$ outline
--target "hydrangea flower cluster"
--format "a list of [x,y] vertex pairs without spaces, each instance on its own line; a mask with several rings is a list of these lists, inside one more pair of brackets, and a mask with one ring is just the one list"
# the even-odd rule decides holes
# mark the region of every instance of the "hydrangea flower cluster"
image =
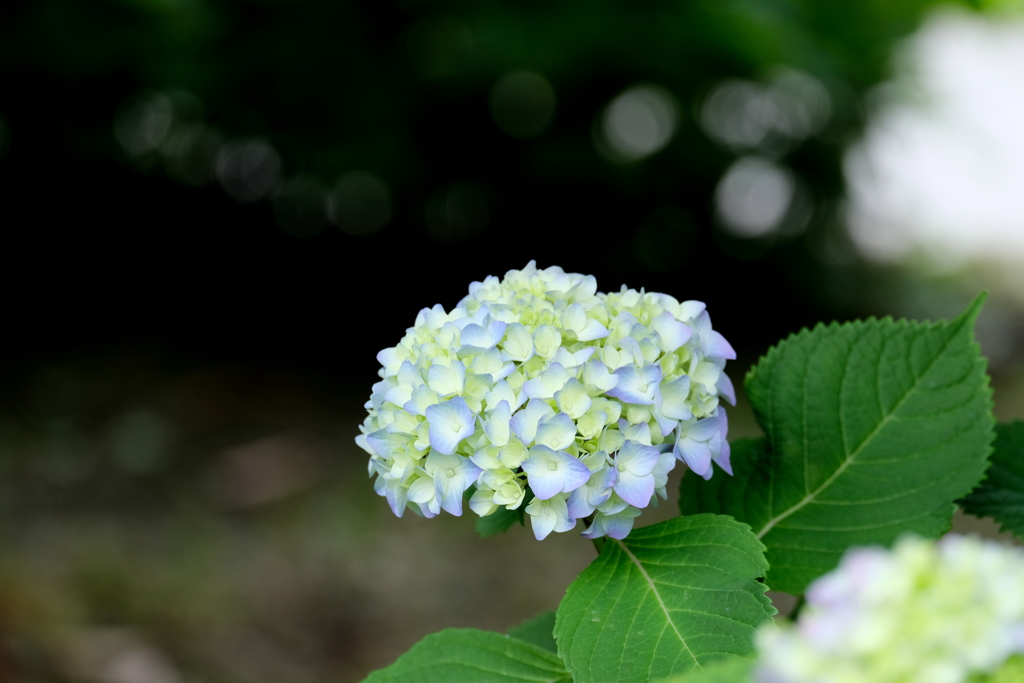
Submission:
[[837,569],[809,586],[806,605],[795,627],[767,625],[758,632],[759,665],[753,678],[760,683],[963,683],[973,674],[990,674],[1015,654],[1024,654],[1024,550],[976,538],[950,535],[936,543],[904,536],[891,551],[866,547],[848,552]]
[[357,443],[370,454],[369,470],[379,494],[386,497],[397,516],[407,507],[426,517],[462,513],[465,491],[476,486],[468,504],[480,517],[525,506],[536,538],[573,529],[580,518],[593,519],[583,536],[625,538],[641,510],[665,494],[666,477],[678,460],[706,479],[713,475],[712,461],[731,475],[726,415],[719,398],[735,403],[734,389],[722,367],[736,354],[722,335],[713,330],[704,303],[625,288],[610,294],[598,293],[595,278],[552,267],[539,271],[532,260],[525,268],[470,284],[468,295],[448,313],[439,305],[422,310],[399,344],[378,353],[381,380],[375,384]]

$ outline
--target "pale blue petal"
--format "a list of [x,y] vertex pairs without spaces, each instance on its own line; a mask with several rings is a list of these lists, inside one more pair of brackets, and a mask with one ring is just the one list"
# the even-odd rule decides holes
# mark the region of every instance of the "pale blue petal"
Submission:
[[702,476],[707,472],[711,465],[711,451],[708,445],[703,442],[696,442],[688,438],[678,440],[675,452],[676,456],[685,462],[691,470]]
[[679,420],[686,420],[692,418],[692,413],[688,401],[690,389],[690,378],[684,375],[672,380],[664,381],[660,384],[661,402],[661,412],[667,417]]
[[701,314],[706,309],[706,305],[702,302],[694,300],[691,300],[680,303],[680,319],[685,320],[690,320],[695,318]]
[[424,503],[435,497],[436,491],[433,480],[427,476],[416,480],[409,488],[408,493],[408,500],[418,503]]
[[369,446],[380,456],[387,459],[395,449],[407,445],[409,438],[405,435],[394,433],[390,433],[385,429],[381,429],[366,435],[366,440]]
[[481,350],[486,350],[492,348],[498,344],[504,335],[506,324],[499,321],[491,321],[486,328],[478,324],[470,324],[464,327],[461,333],[461,340],[463,348],[469,347]]
[[685,432],[687,438],[699,442],[706,442],[714,436],[719,433],[720,423],[718,417],[710,417],[699,420],[695,423],[688,426]]
[[554,529],[558,521],[558,517],[554,512],[544,508],[537,513],[530,515],[532,529],[537,540],[544,540]]
[[588,493],[587,487],[582,487],[572,492],[567,502],[567,509],[570,516],[577,518],[581,518],[586,517],[592,514],[596,508],[596,505],[590,503]]
[[390,389],[385,393],[384,400],[398,406],[403,406],[411,400],[414,389],[413,385],[401,384]]
[[719,394],[726,398],[731,405],[736,406],[736,395],[734,386],[730,378],[726,373],[722,372],[716,385],[718,390]]
[[711,331],[707,339],[706,350],[708,357],[713,357],[724,358],[730,360],[736,360],[736,352],[726,339],[719,333],[715,331]]
[[603,525],[608,536],[615,539],[621,540],[626,538],[632,529],[634,524],[634,518],[640,514],[639,510],[634,512],[628,509],[615,515],[611,515],[605,518]]
[[415,386],[423,383],[422,377],[419,372],[411,362],[407,360],[402,363],[397,375],[397,378],[400,384],[410,384]]
[[566,413],[559,413],[546,419],[538,426],[535,437],[535,442],[549,447],[557,451],[563,450],[574,442],[576,435],[576,424]]
[[729,442],[723,439],[720,447],[712,456],[715,463],[716,463],[727,473],[731,476],[734,474],[731,466],[731,448]]
[[607,392],[616,387],[620,380],[619,376],[610,372],[605,364],[599,360],[594,359],[585,363],[583,367],[583,375],[582,380],[584,384],[594,388],[602,392]]
[[470,457],[471,461],[476,465],[483,470],[492,470],[499,469],[505,466],[494,453],[493,455],[490,448],[483,448],[474,452]]
[[511,409],[507,400],[501,400],[492,412],[484,422],[484,431],[491,443],[497,446],[503,446],[508,443],[509,435],[509,424],[511,417]]
[[392,510],[397,517],[402,517],[408,501],[408,488],[402,485],[398,482],[385,482],[383,492]]
[[460,361],[453,361],[450,366],[432,365],[427,371],[427,385],[441,396],[448,396],[462,392],[465,380],[465,367]]
[[468,458],[462,457],[460,465],[456,468],[457,476],[460,479],[459,484],[463,492],[476,482],[483,471],[482,469]]
[[658,335],[662,350],[670,353],[675,351],[682,346],[689,340],[693,333],[690,327],[679,321],[668,311],[664,311],[653,320],[651,327]]
[[497,382],[505,379],[515,371],[516,367],[513,362],[510,361],[503,364],[497,372],[491,373],[492,377],[492,381]]
[[532,443],[536,435],[538,424],[542,418],[554,415],[554,411],[543,400],[531,399],[527,404],[525,408],[515,413],[510,420],[510,427],[517,437],[526,444]]
[[634,365],[629,365],[616,369],[613,374],[619,378],[615,387],[605,392],[607,396],[618,398],[627,403],[646,405],[653,405],[654,401],[653,394],[643,382],[644,376],[639,368]]
[[663,374],[660,366],[656,364],[650,364],[645,366],[641,369],[642,381],[648,385],[654,385],[660,382],[663,376]]
[[554,528],[554,532],[563,533],[572,530],[576,525],[577,521],[575,517],[569,515],[566,510],[565,516],[559,515],[556,519],[556,524]]
[[536,377],[523,383],[522,391],[529,399],[547,399],[553,397],[554,391],[549,390],[542,378]]
[[[564,475],[560,461],[555,451],[545,446],[535,446],[530,450],[531,456],[520,465],[527,474],[529,484],[536,497],[542,500],[548,499],[562,491],[564,483]],[[556,466],[555,470],[550,468],[552,464]]]
[[440,501],[441,508],[455,516],[462,516],[462,503],[464,490],[460,490],[449,481],[447,486],[442,485],[441,480],[435,480],[438,490],[437,497]]
[[408,357],[407,351],[405,354],[400,354],[397,347],[392,347],[381,350],[376,357],[385,370],[385,376],[390,376],[397,373],[404,357]]
[[634,425],[629,425],[624,419],[620,419],[619,424],[625,438],[643,445],[651,445],[651,434],[649,426],[647,422],[641,422]]
[[601,513],[597,513],[593,522],[592,522],[590,527],[580,534],[583,537],[593,540],[606,535],[603,524],[599,521],[601,517]]
[[570,492],[575,490],[582,486],[589,480],[591,473],[589,469],[579,460],[573,456],[563,451],[558,452],[562,456],[562,460],[565,464],[564,484],[561,492]]
[[668,436],[676,427],[678,423],[677,419],[668,418],[660,412],[656,412],[654,416],[657,422],[662,437]]
[[619,481],[614,485],[614,490],[623,500],[637,508],[644,508],[649,504],[655,490],[655,479],[653,474],[636,475],[628,471],[619,470]]
[[617,398],[626,403],[640,405],[653,405],[654,398],[645,393],[634,391],[619,386],[606,392],[607,396]]
[[619,343],[620,348],[624,349],[632,356],[633,362],[638,364],[644,362],[642,351],[637,340],[627,336],[620,340]]
[[462,397],[456,397],[448,401],[428,406],[425,412],[429,427],[429,440],[432,448],[447,455],[454,453],[460,441],[473,434],[475,423],[475,416]]
[[599,506],[599,510],[602,514],[607,515],[615,514],[629,507],[627,503],[622,498],[616,494],[614,494],[604,503]]
[[616,468],[621,473],[627,471],[637,476],[644,476],[651,473],[658,461],[660,454],[659,450],[651,446],[647,446],[628,439],[616,457]]
[[588,319],[583,329],[577,336],[580,341],[591,341],[607,337],[610,331],[602,324],[598,321],[593,319]]

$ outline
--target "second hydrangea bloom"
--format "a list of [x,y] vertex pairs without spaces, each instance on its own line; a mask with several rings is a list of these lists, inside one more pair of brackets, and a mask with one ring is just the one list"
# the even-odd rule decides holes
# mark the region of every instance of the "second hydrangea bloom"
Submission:
[[837,569],[815,581],[807,591],[807,603],[795,626],[764,625],[758,635],[759,662],[753,680],[758,683],[965,683],[975,675],[992,674],[1007,662],[1007,657],[1024,654],[1024,550],[976,538],[950,535],[936,544],[913,536],[903,537],[890,552],[881,548],[858,548],[848,552]]
[[681,460],[705,479],[713,475],[712,461],[731,474],[723,398],[735,404],[733,388],[723,370],[726,360],[736,358],[731,345],[712,328],[704,303],[627,289],[608,294],[598,293],[595,278],[552,267],[539,271],[532,262],[525,268],[470,284],[469,295],[448,313],[439,305],[422,310],[399,344],[378,353],[381,381],[375,384],[357,442],[370,454],[369,471],[377,476],[375,487],[399,516],[407,506],[430,518],[442,509],[459,516],[465,491],[475,485],[469,505],[480,516],[525,505],[537,539],[574,528],[578,518],[594,516],[584,536],[624,538],[632,528],[634,518],[660,494],[664,498],[668,472]]

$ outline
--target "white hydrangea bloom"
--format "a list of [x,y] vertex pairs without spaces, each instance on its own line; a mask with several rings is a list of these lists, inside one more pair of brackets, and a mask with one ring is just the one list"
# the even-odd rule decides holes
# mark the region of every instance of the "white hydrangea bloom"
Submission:
[[625,288],[609,295],[598,292],[595,278],[552,267],[540,271],[532,261],[525,268],[470,284],[468,296],[449,312],[438,305],[421,311],[398,345],[378,353],[381,380],[374,386],[357,443],[370,454],[369,473],[377,477],[375,488],[399,517],[407,506],[428,518],[443,510],[459,515],[467,488],[476,486],[469,507],[480,516],[525,505],[538,539],[574,528],[578,517],[593,517],[586,536],[625,538],[640,510],[664,494],[668,473],[679,460],[707,479],[713,474],[712,461],[731,474],[723,398],[735,405],[734,389],[722,370],[735,351],[712,327],[703,303]]
[[848,551],[837,569],[814,582],[807,591],[807,602],[795,626],[765,625],[758,633],[759,664],[753,679],[759,683],[963,683],[973,674],[993,673],[1013,654],[1024,654],[1024,550],[973,537],[950,535],[936,543],[909,536],[899,540],[891,551],[871,547]]

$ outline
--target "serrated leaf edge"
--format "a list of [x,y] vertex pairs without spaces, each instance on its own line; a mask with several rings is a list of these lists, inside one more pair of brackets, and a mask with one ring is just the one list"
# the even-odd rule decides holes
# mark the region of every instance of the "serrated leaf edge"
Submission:
[[[780,353],[780,349],[791,342],[809,336],[820,329],[836,329],[847,326],[855,329],[874,323],[891,325],[897,330],[928,330],[945,327],[953,329],[955,334],[963,326],[975,321],[988,294],[983,290],[965,310],[952,321],[914,321],[905,319],[895,320],[889,315],[879,319],[873,317],[842,323],[834,321],[827,325],[820,323],[811,329],[805,328],[781,341],[770,349],[746,375],[745,384],[749,395],[749,387],[756,377],[756,371],[762,362],[773,359]],[[802,509],[824,491],[851,464],[862,449],[890,419],[912,392],[913,386],[864,439],[827,480],[790,508],[769,520],[755,536],[760,540],[780,522]],[[978,353],[978,357],[985,366],[985,390],[990,408],[992,404],[992,391],[987,371],[987,359],[981,355],[977,340],[970,343]],[[995,436],[993,432],[986,461],[990,457]],[[773,436],[765,429],[768,447]],[[937,355],[922,376],[938,361]],[[990,421],[996,423],[993,416]],[[915,381],[915,388],[920,378]]]

